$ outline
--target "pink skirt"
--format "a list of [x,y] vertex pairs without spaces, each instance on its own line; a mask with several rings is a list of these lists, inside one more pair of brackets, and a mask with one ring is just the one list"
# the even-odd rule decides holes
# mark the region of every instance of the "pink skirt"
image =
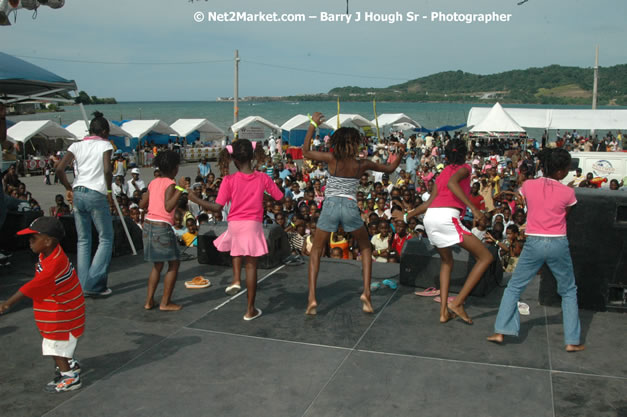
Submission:
[[263,223],[252,220],[240,220],[238,221],[229,221],[227,230],[214,240],[214,244],[217,249],[222,252],[230,252],[230,256],[253,256],[255,257],[262,256],[268,253],[267,242],[263,230]]

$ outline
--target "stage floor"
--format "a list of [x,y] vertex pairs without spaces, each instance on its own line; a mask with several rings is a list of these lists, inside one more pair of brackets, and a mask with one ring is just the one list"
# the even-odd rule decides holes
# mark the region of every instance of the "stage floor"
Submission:
[[[183,262],[172,300],[185,306],[179,313],[143,310],[149,267],[141,255],[113,258],[109,281],[113,293],[109,298],[87,299],[87,325],[75,354],[82,364],[83,389],[69,393],[45,394],[41,389],[53,376],[52,360],[41,356],[41,341],[29,302],[23,302],[0,319],[0,416],[13,416],[351,416],[522,416],[526,417],[627,416],[626,318],[624,314],[580,311],[586,351],[574,354],[564,352],[560,309],[540,306],[537,301],[537,279],[522,296],[531,308],[531,315],[522,317],[521,336],[500,346],[484,341],[491,334],[502,291],[500,287],[484,298],[469,298],[466,309],[476,323],[471,327],[456,319],[444,325],[438,323],[438,304],[431,299],[414,296],[412,288],[380,289],[373,293],[374,315],[362,314],[358,297],[362,288],[359,262],[323,260],[318,286],[318,316],[305,316],[307,265],[279,267],[273,270],[260,270],[256,305],[263,310],[262,318],[244,323],[246,292],[230,298],[223,293],[232,273],[229,268],[200,265],[194,260]],[[35,256],[27,251],[15,253],[12,266],[0,269],[0,299],[4,300],[31,277]],[[398,278],[398,264],[374,264],[373,279]],[[183,281],[203,273],[214,285],[202,290],[186,290]]]

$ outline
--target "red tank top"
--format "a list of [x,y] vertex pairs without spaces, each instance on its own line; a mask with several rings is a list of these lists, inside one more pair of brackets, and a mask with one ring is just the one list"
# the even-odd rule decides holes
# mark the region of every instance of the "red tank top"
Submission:
[[[463,167],[467,169],[470,174],[471,168],[467,163],[463,165],[450,165],[446,166],[439,176],[436,178],[435,185],[437,188],[437,194],[430,207],[450,207],[459,208],[463,213],[467,207],[460,199],[456,197],[448,187],[448,183],[453,174]],[[462,179],[459,183],[462,190],[466,195],[470,195],[470,175],[466,176],[468,177]]]

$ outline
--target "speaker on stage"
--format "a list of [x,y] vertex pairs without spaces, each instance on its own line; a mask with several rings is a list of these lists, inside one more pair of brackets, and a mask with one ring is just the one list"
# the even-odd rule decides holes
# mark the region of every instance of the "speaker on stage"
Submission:
[[[627,192],[598,189],[575,188],[577,202],[569,214],[567,222],[567,230],[571,256],[573,263],[575,278],[578,289],[578,299],[579,307],[604,312],[608,307],[617,308],[627,308],[623,302],[623,292],[627,285]],[[539,297],[540,303],[544,305],[560,305],[561,301],[559,296],[555,279],[546,264],[541,270]]]
[[[220,222],[216,224],[204,224],[199,227],[198,236],[198,263],[205,264],[227,266],[231,266],[231,258],[229,252],[219,252],[215,247],[213,243],[218,236],[227,230],[227,222]],[[288,237],[284,230],[279,225],[271,224],[263,228],[268,248],[268,253],[258,259],[258,267],[262,269],[269,269],[281,265],[283,259],[290,255],[290,249]]]
[[229,266],[231,265],[231,259],[229,254],[224,252],[219,252],[216,248],[213,243],[215,239],[227,230],[227,222],[219,222],[215,224],[203,224],[199,226],[197,241],[197,251],[198,263],[203,264]]
[[33,221],[44,214],[42,211],[24,211],[20,212],[14,211],[7,212],[5,221],[0,230],[0,247],[5,250],[14,251],[20,249],[25,249],[29,247],[29,236],[16,236],[16,233],[21,230],[30,226]]
[[[123,227],[120,217],[113,217],[113,227],[114,235],[112,256],[114,257],[132,254],[132,250],[130,244]],[[143,240],[142,231],[138,225],[133,220],[128,217],[123,217],[136,250],[139,253],[143,248]],[[98,240],[97,233],[93,237]]]
[[[439,288],[440,257],[435,247],[431,245],[427,239],[412,238],[406,242],[401,253],[400,270],[400,283],[406,285],[424,288],[434,287]],[[456,245],[451,248],[454,260],[450,286],[450,292],[459,292],[463,285],[470,270],[475,263],[474,259],[467,251]],[[503,275],[501,264],[494,247],[487,247],[495,259],[477,285],[470,294],[476,296],[485,296],[498,285]]]
[[[115,257],[129,254],[133,254],[131,248],[123,228],[122,223],[119,217],[114,216],[112,220],[113,232],[113,241],[112,256]],[[63,250],[67,253],[77,253],[77,232],[73,214],[59,217],[65,231],[65,237],[61,243]],[[143,248],[142,230],[129,218],[124,218],[135,247],[139,253]],[[95,253],[98,245],[98,233],[92,222],[92,249],[91,247],[92,257]]]

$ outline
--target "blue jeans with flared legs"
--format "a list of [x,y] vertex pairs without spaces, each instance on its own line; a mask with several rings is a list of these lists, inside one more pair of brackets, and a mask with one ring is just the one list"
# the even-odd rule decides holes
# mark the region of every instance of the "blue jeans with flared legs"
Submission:
[[517,306],[521,294],[538,271],[545,262],[557,280],[557,289],[562,299],[562,308],[565,344],[579,345],[580,341],[580,325],[577,300],[577,290],[567,237],[550,237],[528,236],[516,268],[504,292],[499,309],[495,324],[495,332],[500,334],[518,336],[520,325],[520,318]]
[[[113,231],[112,218],[107,197],[98,192],[85,187],[75,187],[73,191],[74,215],[78,238],[77,247],[77,273],[84,293],[97,293],[105,291],[107,287],[108,270],[112,255],[113,241]],[[91,259],[92,235],[92,221],[98,233],[99,243],[95,255]]]

